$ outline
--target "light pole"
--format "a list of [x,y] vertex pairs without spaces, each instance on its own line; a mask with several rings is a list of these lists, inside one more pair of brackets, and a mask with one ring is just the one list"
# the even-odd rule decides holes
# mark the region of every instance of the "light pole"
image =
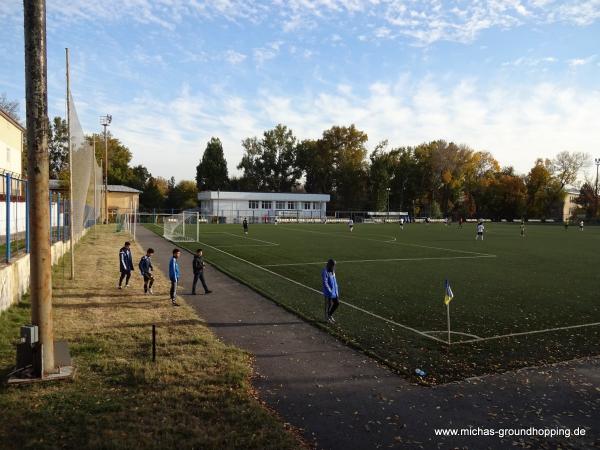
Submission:
[[595,192],[595,208],[594,212],[595,216],[597,215],[598,211],[598,182],[599,180],[598,175],[599,177],[600,158],[595,158],[596,171]]
[[107,188],[108,184],[108,162],[107,127],[111,124],[112,120],[112,115],[106,115],[100,117],[100,123],[103,127],[105,152],[105,162],[104,167],[105,171],[104,178],[104,223],[108,225],[108,192]]
[[390,204],[390,193],[391,189],[389,186],[387,189],[386,187],[387,195],[387,219],[389,222]]

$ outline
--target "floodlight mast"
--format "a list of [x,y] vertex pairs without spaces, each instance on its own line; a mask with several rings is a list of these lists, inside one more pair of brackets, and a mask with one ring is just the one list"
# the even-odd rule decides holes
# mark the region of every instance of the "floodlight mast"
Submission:
[[100,123],[103,127],[105,154],[105,158],[104,171],[105,169],[104,180],[104,223],[108,224],[108,166],[108,148],[107,131],[107,127],[111,125],[112,119],[112,115],[108,114],[100,117]]
[[595,215],[597,215],[598,211],[598,183],[599,179],[598,179],[600,163],[600,158],[595,158],[596,171],[595,192]]

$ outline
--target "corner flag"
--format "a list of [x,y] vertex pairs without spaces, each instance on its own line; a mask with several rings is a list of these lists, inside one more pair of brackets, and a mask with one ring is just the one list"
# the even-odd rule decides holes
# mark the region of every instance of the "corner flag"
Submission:
[[447,306],[451,302],[454,296],[449,282],[447,279],[445,282],[445,295],[444,302]]

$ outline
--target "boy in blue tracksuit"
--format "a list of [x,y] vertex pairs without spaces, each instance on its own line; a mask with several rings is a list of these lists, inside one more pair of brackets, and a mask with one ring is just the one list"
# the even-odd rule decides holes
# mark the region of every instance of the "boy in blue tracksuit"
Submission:
[[125,242],[124,246],[119,251],[119,259],[120,277],[118,285],[118,289],[122,289],[122,283],[125,279],[125,288],[128,288],[129,281],[131,276],[131,273],[134,269],[133,262],[133,258],[130,247],[130,242]]
[[332,258],[327,261],[326,267],[322,270],[321,277],[322,275],[323,292],[325,299],[325,320],[330,323],[335,323],[333,315],[339,305],[339,292],[335,272],[335,262]]
[[179,306],[176,300],[177,290],[177,284],[180,277],[180,273],[178,261],[177,261],[181,253],[179,249],[173,249],[173,255],[169,263],[169,276],[171,283],[170,293],[170,297],[173,306]]

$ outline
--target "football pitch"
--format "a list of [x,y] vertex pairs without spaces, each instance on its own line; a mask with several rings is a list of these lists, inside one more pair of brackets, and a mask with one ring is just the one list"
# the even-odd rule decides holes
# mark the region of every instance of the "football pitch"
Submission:
[[[373,355],[400,373],[412,377],[416,368],[426,371],[429,383],[440,383],[483,374],[566,360],[600,353],[600,278],[595,273],[599,265],[600,228],[587,227],[583,232],[573,226],[567,231],[559,225],[529,225],[522,239],[518,224],[486,224],[485,241],[475,241],[475,225],[408,224],[401,230],[398,224],[357,224],[351,234],[346,225],[312,224],[251,225],[249,236],[244,236],[241,225],[200,225],[199,242],[176,243],[191,250],[202,247],[209,263],[306,319],[317,323],[345,342]],[[334,326],[323,322],[324,310],[320,274],[327,258],[335,258],[341,303]],[[444,302],[444,283],[448,278],[455,296],[450,305],[452,345],[448,345],[447,316]],[[162,226],[146,225],[161,235]],[[184,273],[191,273],[191,268],[183,267]]]

